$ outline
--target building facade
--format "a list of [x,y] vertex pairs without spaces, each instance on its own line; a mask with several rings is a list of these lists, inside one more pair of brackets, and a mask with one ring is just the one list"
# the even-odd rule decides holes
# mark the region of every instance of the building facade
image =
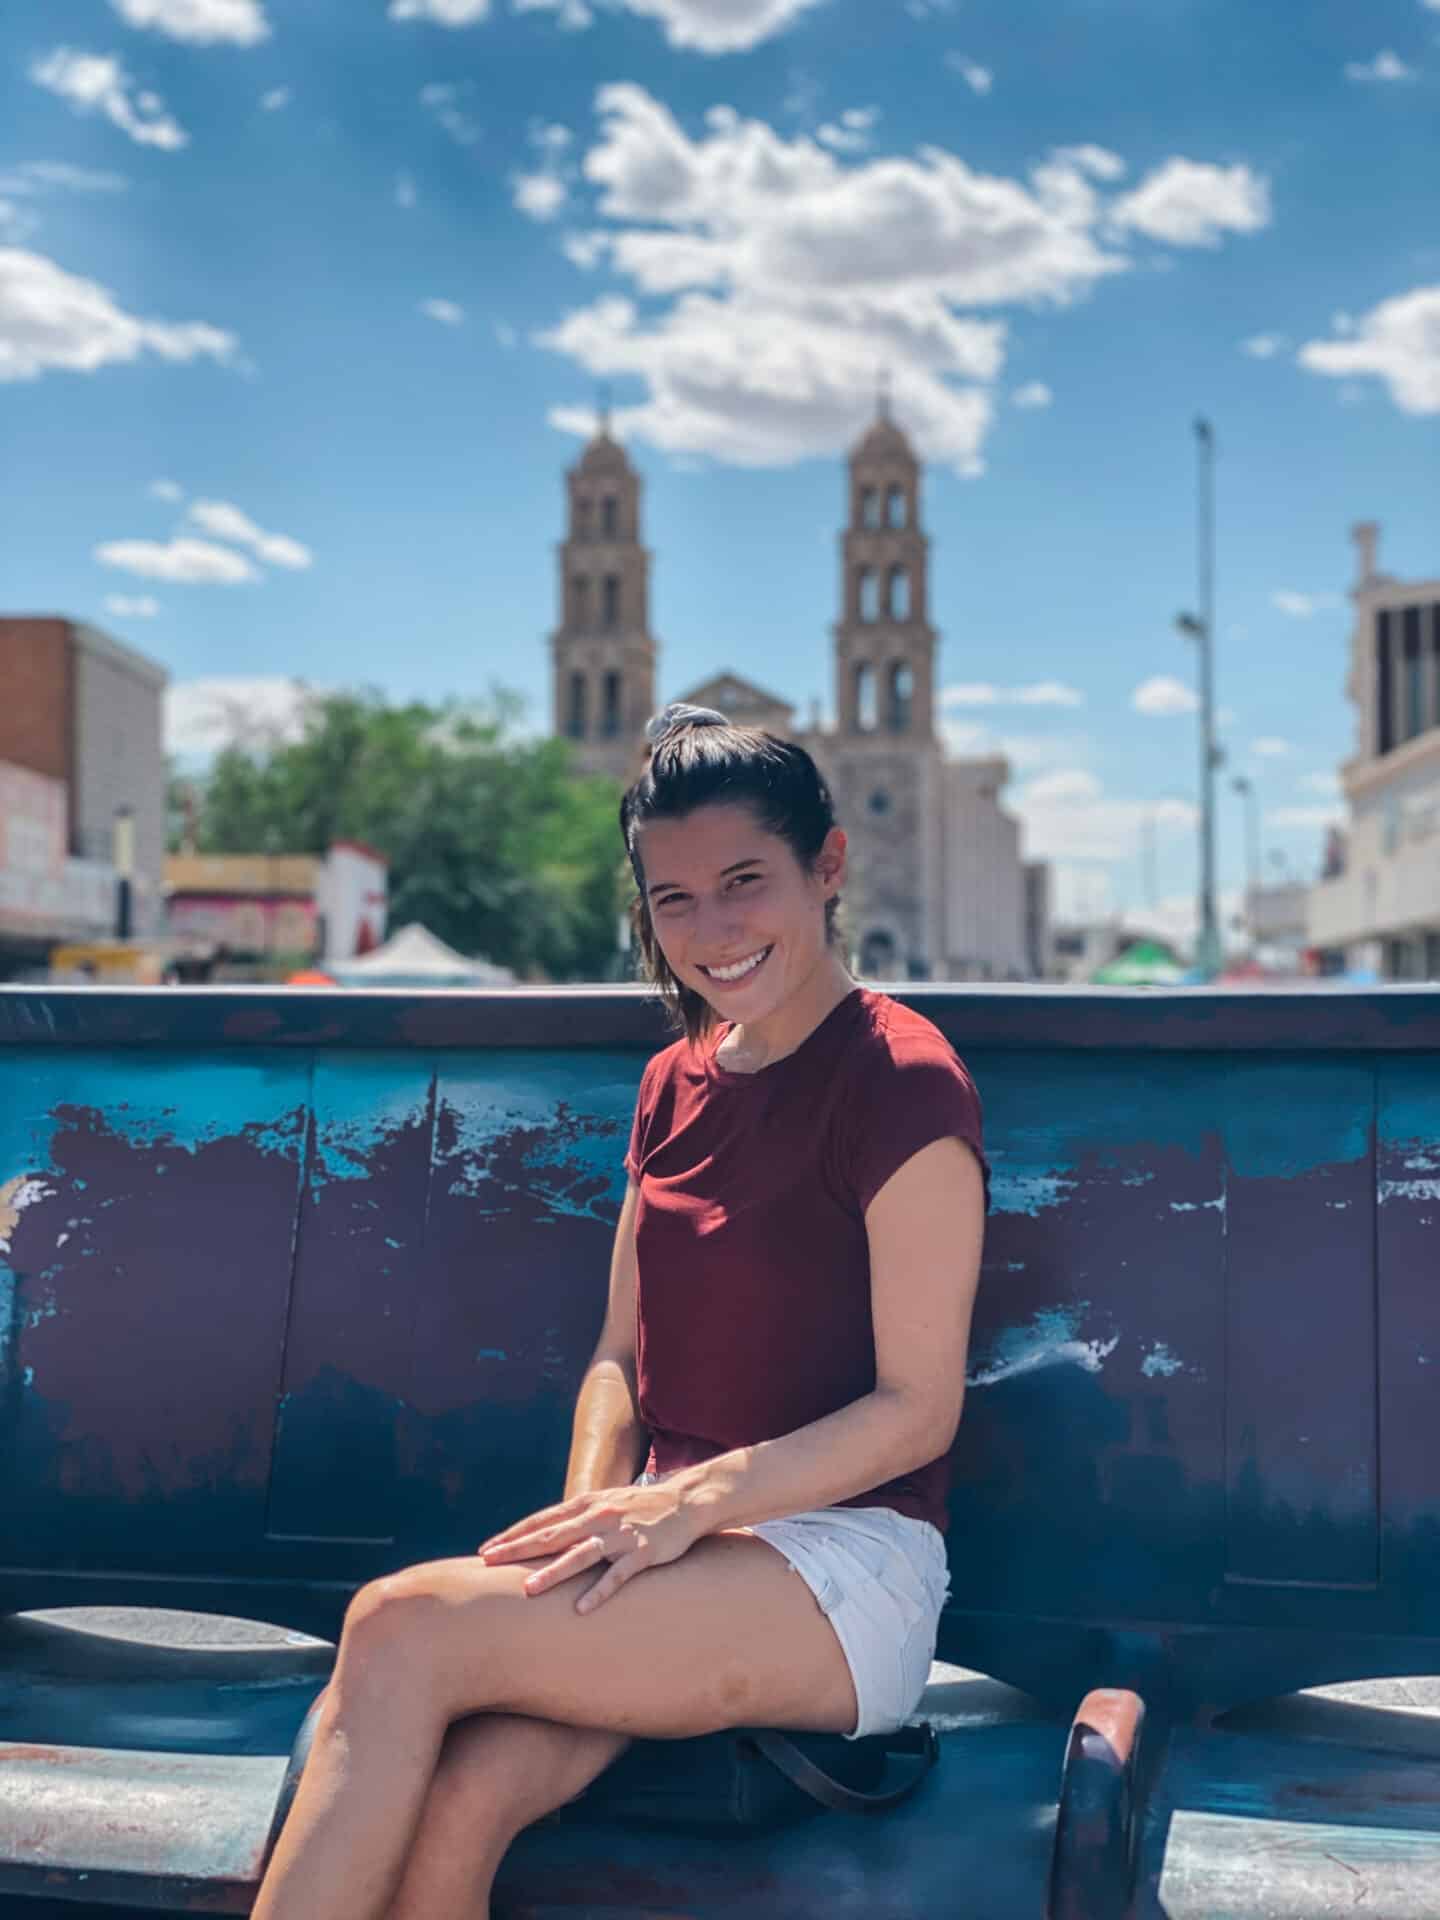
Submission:
[[[734,671],[722,670],[678,697],[800,742],[814,757],[830,785],[850,845],[843,913],[856,966],[869,979],[1024,979],[1047,944],[1036,916],[1044,914],[1048,892],[1039,876],[1027,880],[1018,824],[1000,802],[1009,771],[1004,758],[949,759],[937,734],[936,632],[929,619],[929,543],[921,517],[921,464],[884,406],[848,459],[846,520],[840,536],[840,608],[832,630],[833,726],[797,725],[794,706]],[[554,730],[574,742],[580,768],[630,779],[641,764],[644,722],[656,709],[657,645],[649,629],[649,557],[641,544],[640,482],[624,453],[603,427],[567,476],[568,531],[559,548],[560,624],[554,632]]]
[[1356,748],[1340,771],[1349,819],[1327,862],[1329,873],[1310,893],[1308,918],[1310,946],[1390,980],[1440,979],[1440,578],[1402,583],[1378,571],[1378,525],[1367,523],[1354,528],[1358,572],[1351,594],[1355,610],[1347,691],[1356,711]]

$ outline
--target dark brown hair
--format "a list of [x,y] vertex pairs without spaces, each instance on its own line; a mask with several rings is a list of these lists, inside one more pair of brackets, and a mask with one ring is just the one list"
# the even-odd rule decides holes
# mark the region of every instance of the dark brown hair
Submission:
[[[760,827],[785,841],[807,873],[812,872],[827,836],[836,823],[831,791],[811,756],[800,746],[763,730],[734,725],[716,711],[676,703],[652,720],[646,730],[650,745],[647,766],[621,799],[620,824],[637,889],[631,908],[631,920],[646,977],[657,990],[673,1021],[693,1044],[705,1036],[714,1023],[714,1011],[702,996],[678,980],[668,965],[654,930],[637,843],[638,830],[653,820],[677,820],[710,803],[748,806]],[[836,940],[839,897],[826,902],[826,942]]]

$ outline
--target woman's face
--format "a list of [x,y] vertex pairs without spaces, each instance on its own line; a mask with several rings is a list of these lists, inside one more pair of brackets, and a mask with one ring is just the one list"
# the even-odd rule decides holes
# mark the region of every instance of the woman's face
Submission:
[[825,906],[843,881],[845,836],[837,827],[828,834],[814,871],[807,873],[786,841],[762,828],[748,805],[716,804],[702,807],[679,819],[651,821],[638,832],[637,843],[652,923],[663,954],[676,978],[702,996],[721,1018],[752,1024],[774,1012],[813,972],[826,955]]

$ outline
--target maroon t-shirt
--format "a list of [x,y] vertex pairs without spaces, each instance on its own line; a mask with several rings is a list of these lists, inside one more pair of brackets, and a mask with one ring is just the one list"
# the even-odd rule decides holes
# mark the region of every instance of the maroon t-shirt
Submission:
[[[883,994],[857,986],[791,1054],[752,1074],[727,1071],[714,1057],[729,1025],[720,1025],[697,1047],[682,1039],[650,1060],[641,1082],[626,1167],[639,1189],[636,1223],[638,1411],[653,1440],[648,1471],[663,1473],[794,1431],[872,1392],[876,1376],[865,1209],[894,1172],[935,1138],[958,1136],[983,1160],[979,1095],[952,1047],[930,1020]],[[949,1459],[945,1456],[840,1504],[887,1507],[945,1529]]]

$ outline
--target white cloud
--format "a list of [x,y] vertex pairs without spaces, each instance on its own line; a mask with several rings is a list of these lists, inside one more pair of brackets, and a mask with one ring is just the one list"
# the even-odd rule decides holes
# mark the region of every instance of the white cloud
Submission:
[[1112,861],[1130,856],[1136,851],[1143,823],[1152,819],[1159,828],[1188,831],[1194,827],[1196,812],[1192,804],[1172,797],[1153,802],[1107,795],[1100,777],[1086,768],[1058,768],[1032,779],[1014,796],[1013,807],[1024,824],[1026,856],[1057,860]]
[[1053,392],[1044,382],[1034,381],[1020,386],[1011,394],[1011,401],[1014,406],[1023,410],[1035,410],[1049,407],[1053,400]]
[[417,189],[413,177],[406,173],[402,173],[397,176],[394,191],[394,201],[397,206],[406,210],[413,209],[417,202]]
[[114,362],[131,362],[148,352],[170,361],[187,361],[202,356],[225,362],[233,357],[237,343],[232,335],[205,323],[174,324],[137,318],[122,311],[106,288],[68,273],[47,257],[15,248],[0,248],[0,382],[31,379],[55,369],[87,373]]
[[1080,143],[1055,149],[1055,158],[1063,164],[1072,165],[1102,181],[1111,182],[1123,177],[1126,171],[1126,164],[1121,156],[1094,143]]
[[465,323],[465,310],[455,302],[444,299],[429,299],[420,303],[419,312],[442,324],[452,327],[459,327]]
[[116,617],[149,618],[158,615],[160,611],[160,603],[150,596],[107,595],[104,603],[107,611]]
[[113,8],[131,27],[154,29],[178,41],[200,44],[229,43],[242,46],[252,46],[269,37],[270,29],[260,0],[110,0]]
[[1440,285],[1422,287],[1380,303],[1355,322],[1354,338],[1310,343],[1301,348],[1298,361],[1308,370],[1336,378],[1368,373],[1385,380],[1394,404],[1407,414],[1422,415],[1440,412]]
[[1337,804],[1326,806],[1299,806],[1285,807],[1265,812],[1265,824],[1273,828],[1320,829],[1345,822],[1346,814],[1344,805]]
[[1003,687],[990,683],[957,683],[944,687],[940,694],[940,705],[943,710],[1002,705],[1079,707],[1084,704],[1084,694],[1079,690],[1058,681],[1044,681],[1027,685]]
[[973,92],[982,97],[989,94],[993,87],[993,72],[962,54],[953,51],[946,54],[945,63],[950,69],[959,73]]
[[152,482],[148,490],[152,496],[166,502],[175,503],[183,499],[183,491],[175,481],[163,478]]
[[1340,607],[1340,597],[1333,593],[1308,594],[1290,590],[1274,590],[1271,595],[1272,604],[1280,611],[1291,617],[1308,618],[1319,612],[1329,611]]
[[260,105],[265,112],[274,112],[282,110],[290,104],[292,97],[292,91],[289,87],[281,86],[268,91],[261,96]]
[[[896,415],[926,459],[945,461],[963,475],[978,474],[997,400],[991,388],[1003,369],[1007,326],[983,309],[1069,305],[1133,266],[1122,236],[1103,246],[1104,203],[1092,177],[1113,159],[1102,149],[1079,148],[1048,156],[1020,179],[978,172],[947,151],[927,146],[914,155],[851,159],[802,134],[790,138],[726,105],[712,107],[693,136],[664,104],[637,85],[624,82],[598,91],[599,135],[582,160],[605,225],[565,235],[561,245],[576,265],[605,265],[624,286],[565,316],[536,340],[576,362],[590,378],[629,374],[648,385],[649,398],[615,416],[619,431],[679,455],[704,454],[755,466],[836,454],[873,416],[875,367],[890,366]],[[551,423],[581,434],[594,426],[590,409],[573,406],[552,410]]]
[[1131,703],[1134,710],[1144,715],[1165,717],[1194,712],[1199,705],[1198,697],[1193,689],[1172,676],[1161,675],[1149,678],[1134,689]]
[[1268,182],[1243,163],[1225,167],[1173,157],[1145,178],[1135,190],[1115,201],[1109,211],[1109,221],[1118,230],[1134,229],[1156,240],[1179,246],[1216,247],[1226,232],[1253,233],[1270,225],[1271,211]]
[[1285,336],[1277,333],[1262,333],[1250,337],[1241,342],[1241,350],[1252,357],[1259,359],[1269,359],[1287,349],[1289,343]]
[[1414,78],[1414,72],[1393,50],[1385,49],[1376,54],[1370,62],[1350,62],[1345,65],[1345,77],[1352,82],[1365,83],[1393,83]]
[[1252,740],[1250,744],[1251,755],[1262,758],[1277,758],[1289,756],[1294,750],[1292,744],[1286,739],[1275,736],[1263,736]]
[[126,540],[104,543],[96,547],[94,557],[102,564],[143,577],[178,584],[207,584],[234,585],[256,581],[263,577],[246,557],[206,541],[177,537],[166,543],[142,540]]
[[460,146],[472,146],[481,138],[481,127],[458,102],[473,92],[471,84],[429,83],[420,90],[420,100],[441,128]]
[[817,129],[815,137],[822,144],[837,152],[859,153],[868,150],[871,144],[870,135],[880,116],[879,108],[873,106],[865,109],[850,108],[842,113],[838,123],[832,122],[823,124]]
[[[745,51],[784,32],[798,17],[822,0],[617,0],[628,12],[657,22],[671,46],[712,54]],[[591,25],[593,10],[581,0],[516,0],[516,11],[556,11],[561,27],[576,28]],[[464,0],[441,0],[447,4],[464,4]]]
[[545,222],[556,218],[567,204],[567,189],[563,180],[551,173],[538,172],[512,175],[513,203],[518,210],[535,220]]
[[487,18],[490,11],[490,0],[391,0],[387,15],[391,20],[404,21],[417,19],[452,28],[464,27],[475,24]]
[[228,502],[195,500],[188,509],[188,519],[211,537],[248,547],[266,564],[293,570],[307,570],[313,563],[312,551],[290,536],[267,532],[259,527],[239,508]]
[[207,759],[232,742],[298,741],[302,736],[305,708],[316,691],[302,682],[272,676],[236,677],[201,678],[171,683],[165,690],[163,732],[165,752],[186,760]]
[[512,0],[513,10],[518,13],[547,11],[555,13],[557,24],[562,31],[582,31],[594,23],[594,13],[584,0]]
[[1328,770],[1307,773],[1298,777],[1296,784],[1301,791],[1318,794],[1330,798],[1338,798],[1341,791],[1341,785],[1338,773]]
[[118,59],[59,48],[32,66],[30,76],[35,83],[69,102],[76,112],[83,114],[97,111],[138,143],[172,151],[187,145],[188,135],[165,111],[162,102],[153,94],[141,93],[131,98],[131,80]]
[[8,172],[0,173],[0,193],[25,197],[42,195],[50,189],[81,193],[113,193],[127,191],[130,183],[125,176],[109,171],[95,170],[58,162],[27,162]]

